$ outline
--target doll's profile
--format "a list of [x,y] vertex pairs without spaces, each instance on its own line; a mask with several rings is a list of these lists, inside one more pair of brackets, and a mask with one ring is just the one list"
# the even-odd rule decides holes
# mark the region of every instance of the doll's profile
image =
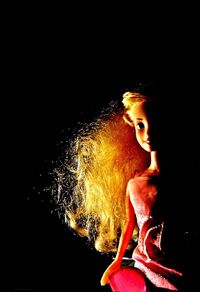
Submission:
[[[128,91],[123,94],[122,102],[118,109],[93,123],[90,129],[86,131],[80,131],[73,143],[70,155],[71,159],[70,163],[66,162],[59,174],[59,195],[63,192],[64,200],[65,218],[70,227],[81,235],[89,238],[100,253],[115,253],[115,257],[100,279],[101,285],[111,284],[112,291],[117,291],[112,284],[112,279],[123,269],[122,264],[126,251],[131,250],[132,269],[133,273],[121,279],[125,288],[126,282],[132,276],[133,289],[120,291],[158,291],[153,289],[179,290],[176,286],[176,278],[180,278],[182,273],[173,267],[173,263],[169,263],[168,256],[162,248],[162,237],[165,230],[165,224],[157,202],[162,194],[160,179],[162,172],[159,159],[159,101],[152,96],[143,94],[138,91]],[[66,168],[73,178],[70,191],[67,191],[65,173]],[[141,287],[136,289],[137,281],[141,281]]]

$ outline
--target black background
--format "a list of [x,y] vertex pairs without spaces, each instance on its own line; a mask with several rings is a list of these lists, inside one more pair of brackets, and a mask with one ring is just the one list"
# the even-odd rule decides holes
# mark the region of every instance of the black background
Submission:
[[[198,83],[199,76],[198,71],[199,64],[195,25],[188,27],[188,23],[180,14],[177,21],[177,11],[169,10],[171,18],[161,10],[156,19],[146,12],[144,16],[140,7],[138,11],[138,18],[134,23],[132,14],[128,15],[119,10],[117,15],[111,11],[94,9],[95,13],[81,14],[81,8],[73,11],[73,17],[69,21],[70,9],[65,9],[66,15],[61,14],[61,9],[54,11],[54,7],[31,10],[28,6],[7,23],[5,65],[6,89],[3,110],[6,115],[4,119],[8,154],[3,155],[6,161],[6,189],[3,194],[9,199],[5,209],[5,220],[8,225],[8,243],[6,247],[9,265],[8,278],[5,291],[110,291],[109,286],[101,287],[100,282],[101,275],[112,259],[108,256],[99,254],[83,239],[70,232],[53,211],[53,206],[45,189],[49,184],[49,174],[63,153],[64,141],[69,138],[70,130],[81,120],[89,120],[112,99],[119,98],[126,89],[140,82],[149,82],[164,79],[167,92],[171,92],[169,100],[173,100],[165,127],[166,135],[171,131],[168,141],[168,168],[173,162],[173,167],[171,184],[176,184],[173,192],[175,215],[176,219],[183,222],[182,229],[190,234],[181,250],[186,254],[197,248],[198,211],[196,182],[199,168],[198,142],[198,109],[197,102],[199,98]],[[189,287],[195,278],[195,257],[186,256],[188,271],[187,279]],[[12,6],[12,16],[16,9]],[[145,18],[145,25],[140,24]],[[116,18],[111,20],[110,15]]]

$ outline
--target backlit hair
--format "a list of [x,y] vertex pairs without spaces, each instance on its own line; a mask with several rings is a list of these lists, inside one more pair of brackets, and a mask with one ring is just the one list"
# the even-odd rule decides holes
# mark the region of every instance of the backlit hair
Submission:
[[68,169],[73,179],[73,187],[71,192],[67,187],[65,171],[57,170],[58,178],[58,188],[64,198],[65,204],[65,215],[70,227],[81,235],[93,240],[96,249],[101,252],[111,252],[116,251],[120,232],[126,220],[125,207],[125,197],[127,184],[129,180],[135,176],[136,172],[141,172],[148,167],[149,159],[149,154],[140,147],[135,137],[134,129],[124,122],[123,116],[125,111],[130,111],[134,104],[142,101],[147,98],[137,93],[126,92],[123,96],[123,107],[104,118],[98,119],[92,125],[89,131],[82,128],[74,140],[72,149],[68,153],[68,158],[64,163],[63,170]]

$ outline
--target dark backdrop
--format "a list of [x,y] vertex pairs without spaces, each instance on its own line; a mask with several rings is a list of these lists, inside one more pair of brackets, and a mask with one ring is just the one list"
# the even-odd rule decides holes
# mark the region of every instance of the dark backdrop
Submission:
[[[199,168],[198,141],[198,76],[194,73],[199,61],[195,52],[196,44],[190,42],[189,50],[185,48],[185,36],[178,40],[175,33],[171,37],[163,30],[164,36],[160,35],[156,29],[153,34],[147,26],[142,35],[135,27],[127,33],[111,27],[102,29],[101,24],[94,32],[89,24],[83,28],[81,24],[75,30],[59,29],[61,25],[55,28],[53,24],[36,25],[37,21],[28,21],[28,15],[26,21],[11,26],[7,70],[9,78],[6,95],[5,111],[6,137],[8,154],[6,158],[7,166],[6,174],[8,181],[6,192],[9,202],[6,208],[6,222],[9,222],[8,232],[9,280],[7,286],[9,291],[110,291],[108,286],[102,288],[99,282],[103,272],[112,259],[108,256],[99,254],[81,238],[68,231],[57,215],[52,209],[53,205],[49,200],[49,192],[44,190],[49,184],[49,174],[63,153],[64,143],[72,129],[78,121],[92,118],[112,99],[119,98],[125,90],[141,82],[164,80],[166,90],[170,95],[165,94],[172,104],[168,104],[167,120],[164,126],[164,136],[169,138],[166,147],[169,151],[166,160],[166,172],[173,162],[171,182],[174,186],[170,199],[175,207],[171,209],[178,223],[186,234],[183,253],[196,249],[198,222],[196,181]],[[186,255],[188,261],[186,265],[190,271],[187,276],[188,286],[191,284],[190,275],[195,278],[194,259]]]

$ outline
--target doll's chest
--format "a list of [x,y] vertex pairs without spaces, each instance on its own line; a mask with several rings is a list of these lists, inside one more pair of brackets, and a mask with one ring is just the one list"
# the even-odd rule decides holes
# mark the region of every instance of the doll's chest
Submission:
[[150,180],[145,177],[141,177],[136,179],[130,184],[129,189],[130,195],[130,199],[136,214],[141,214],[145,216],[151,215],[151,211],[156,201],[158,193],[158,189],[157,185]]

